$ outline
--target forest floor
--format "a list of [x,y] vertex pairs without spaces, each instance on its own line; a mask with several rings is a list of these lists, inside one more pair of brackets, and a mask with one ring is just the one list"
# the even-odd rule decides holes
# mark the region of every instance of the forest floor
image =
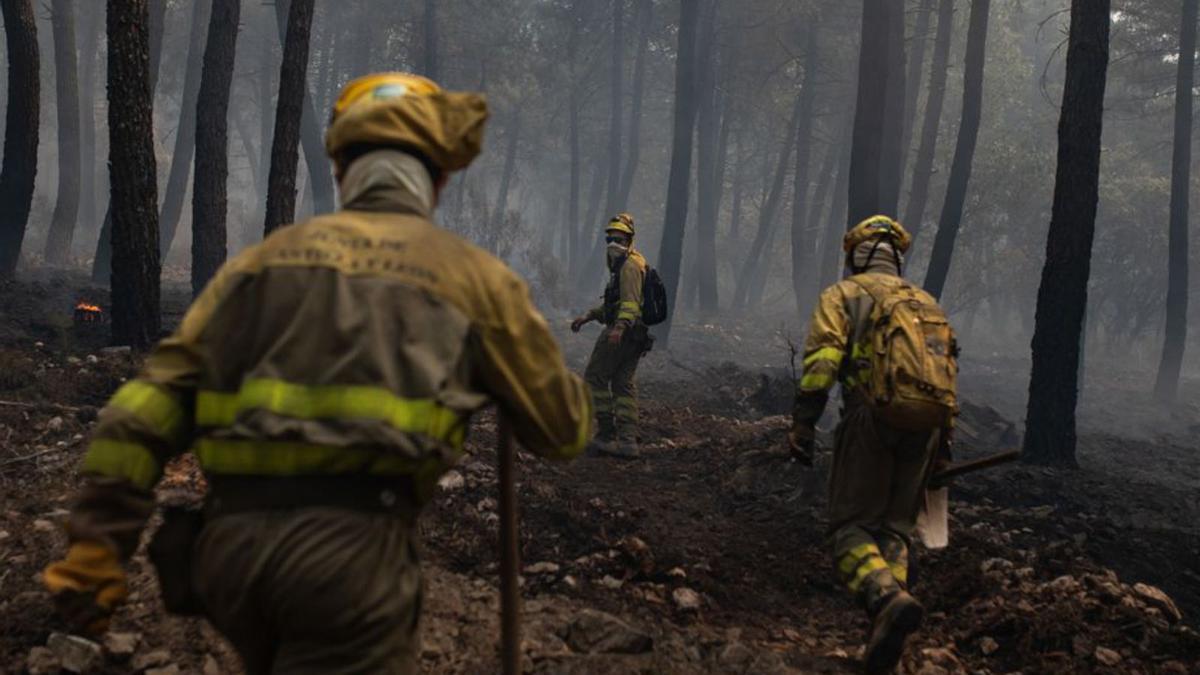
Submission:
[[[677,328],[672,349],[648,354],[642,367],[642,458],[630,461],[588,458],[558,465],[519,455],[526,669],[540,673],[855,673],[868,622],[834,581],[823,540],[826,453],[811,470],[792,462],[780,446],[790,400],[786,344],[764,329],[696,325]],[[1086,396],[1081,416],[1080,469],[1068,471],[1015,465],[960,479],[953,488],[951,546],[941,551],[916,550],[913,589],[930,613],[900,668],[905,673],[1200,673],[1200,472],[1197,410],[1187,406],[1159,412],[1114,375],[1109,396]],[[77,280],[0,285],[0,673],[56,672],[64,650],[50,637],[56,625],[37,572],[65,550],[60,524],[78,481],[76,466],[98,406],[138,366],[128,352],[104,349],[105,329],[72,323],[72,309],[79,299],[107,307],[106,295]],[[426,589],[422,661],[430,673],[496,673],[498,624],[494,418],[483,413],[472,428],[469,457],[449,475],[421,523]],[[134,559],[131,602],[116,615],[111,638],[90,673],[238,673],[237,659],[204,622],[165,615],[149,564],[141,553]],[[965,425],[957,451],[962,458],[994,451],[1017,442],[1019,428],[1012,424],[1023,388],[1019,363],[993,358],[964,363]],[[196,466],[185,459],[172,465],[161,491],[202,490]],[[165,297],[168,323],[176,322],[187,303],[186,290],[172,287]],[[591,340],[563,334],[572,366],[581,367]]]

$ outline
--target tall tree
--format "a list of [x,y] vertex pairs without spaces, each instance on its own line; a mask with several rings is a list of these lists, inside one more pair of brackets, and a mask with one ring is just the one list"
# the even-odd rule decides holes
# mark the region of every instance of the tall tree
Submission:
[[73,0],[53,0],[51,7],[51,21],[54,46],[58,145],[58,170],[59,178],[56,201],[45,246],[45,257],[48,263],[61,264],[68,261],[77,220],[80,200],[80,122],[79,89],[76,54],[75,21],[75,9]]
[[1037,300],[1035,326],[1032,342],[1032,363],[1023,456],[1026,462],[1054,465],[1075,465],[1077,373],[1098,200],[1103,109],[1109,53],[1110,0],[1073,0],[1062,105],[1058,129],[1057,167],[1050,227],[1047,240],[1046,255]]
[[[845,229],[838,225],[847,221],[850,173],[851,152],[843,152],[837,171],[837,182],[834,189],[834,198],[827,221],[827,227],[823,237],[821,270],[819,287],[823,288],[835,282],[843,262],[842,245],[842,233]],[[852,121],[846,125],[842,135],[842,146],[852,136],[854,122]]]
[[264,235],[269,234],[275,229],[292,221],[294,217],[296,194],[295,190],[300,138],[300,126],[307,86],[306,75],[313,6],[313,0],[291,0],[287,21],[273,138],[264,229]]
[[880,186],[879,191],[879,211],[894,216],[898,213],[905,151],[904,140],[904,119],[907,97],[905,55],[905,4],[904,0],[892,0],[887,3],[887,21],[888,37],[886,45],[888,64],[883,113],[884,117],[882,143],[879,153]]
[[191,279],[193,295],[198,295],[226,258],[226,235],[228,158],[228,112],[234,65],[241,0],[214,0],[203,60],[203,70],[199,98],[203,103],[197,111],[195,171],[192,226],[193,230]]
[[501,236],[500,229],[503,227],[508,205],[508,196],[516,169],[516,162],[520,140],[522,120],[522,112],[519,107],[512,111],[510,121],[507,127],[508,140],[505,155],[505,159],[500,182],[497,192],[496,204],[489,219],[489,224],[485,237],[487,248],[494,253],[498,253]]
[[793,290],[798,311],[807,303],[806,280],[809,269],[812,265],[815,246],[815,237],[811,236],[805,219],[809,186],[809,168],[811,160],[813,137],[813,106],[815,102],[816,78],[819,49],[817,42],[816,21],[811,21],[807,29],[806,44],[806,53],[804,61],[805,78],[802,93],[801,119],[809,121],[797,134],[795,168],[793,174],[793,196],[791,226],[791,261]]
[[953,24],[954,0],[940,0],[938,8],[937,28],[929,77],[929,83],[920,141],[915,158],[909,197],[904,214],[904,221],[914,238],[919,234],[923,224],[936,151],[937,139],[945,96]]
[[[97,174],[99,169],[96,156],[96,64],[102,61],[99,43],[99,39],[104,23],[104,6],[98,2],[84,2],[81,8],[79,64],[80,70],[80,90],[81,124],[80,131],[81,163],[80,202],[78,220],[85,233],[95,231],[100,224],[97,220]],[[158,4],[165,6],[164,0],[158,0]]]
[[423,15],[423,62],[422,71],[425,76],[435,81],[439,78],[437,16],[436,12],[437,0],[425,0]]
[[40,66],[36,27],[31,0],[0,0],[4,23],[8,57],[7,102],[3,163],[0,173],[0,279],[10,278],[15,274],[30,212],[36,175],[40,105]]
[[717,2],[707,0],[703,5],[698,49],[697,112],[697,178],[696,251],[695,264],[693,268],[701,311],[711,315],[718,310],[716,221],[720,188],[717,164],[719,160],[718,103],[716,88],[717,47],[716,40]]
[[653,0],[637,0],[636,23],[639,27],[638,45],[635,58],[632,85],[632,98],[628,131],[628,149],[624,171],[621,178],[618,203],[627,204],[630,198],[633,182],[637,172],[640,159],[641,136],[640,131],[645,88],[647,55],[652,25]]
[[149,64],[148,0],[107,0],[108,84],[112,221],[112,336],[115,344],[127,344],[139,349],[149,348],[158,337],[160,322],[160,260],[158,247],[156,165],[154,154]]
[[673,130],[670,166],[659,265],[669,298],[668,317],[660,334],[665,346],[668,341],[675,308],[676,291],[680,281],[683,247],[689,197],[689,186],[692,162],[692,146],[696,108],[696,42],[699,9],[697,0],[680,0],[680,14],[675,75],[675,94],[673,106]]
[[1156,396],[1161,402],[1172,403],[1176,397],[1187,332],[1188,280],[1189,274],[1188,251],[1188,220],[1191,174],[1193,100],[1198,0],[1183,0],[1175,99],[1175,121],[1169,221],[1168,284],[1166,299],[1166,320],[1163,349],[1155,387]]
[[850,226],[877,213],[895,213],[898,191],[889,181],[898,179],[898,161],[900,125],[889,119],[889,112],[902,115],[887,98],[897,90],[897,79],[902,77],[903,63],[896,63],[894,43],[898,34],[902,35],[903,16],[901,3],[893,0],[864,0],[863,8],[856,108],[849,180],[849,206],[848,219]]
[[901,176],[905,175],[915,122],[917,105],[921,88],[922,74],[928,42],[929,27],[934,4],[933,0],[917,0],[917,15],[912,36],[909,42],[909,48],[905,83],[907,90],[904,101],[903,126],[900,145],[902,154],[900,164]]
[[570,29],[568,34],[567,51],[569,80],[568,85],[568,135],[570,162],[569,174],[567,223],[568,233],[567,242],[568,254],[565,258],[570,269],[581,269],[580,258],[581,252],[579,212],[580,208],[580,189],[581,173],[579,79],[577,75],[578,61],[578,46],[580,27],[579,9],[581,0],[573,0],[570,9]]
[[[313,198],[314,213],[327,213],[334,209],[334,193],[331,174],[331,168],[325,153],[322,133],[318,116],[313,106],[314,99],[307,82],[307,60],[306,62],[300,103],[302,111],[300,123],[300,142],[302,146]],[[288,58],[286,45],[290,39],[291,22],[290,0],[277,0],[275,4],[279,38],[284,47],[284,59]],[[304,47],[306,60],[310,44],[313,4],[310,0],[301,0],[308,4],[308,27],[305,33],[305,42]],[[366,73],[366,67],[354,74],[355,78]],[[364,31],[364,42],[368,41],[370,31]]]
[[176,131],[173,152],[159,218],[161,228],[158,240],[161,255],[164,259],[170,251],[182,212],[191,172],[195,147],[196,115],[198,109],[200,84],[202,72],[205,28],[213,0],[195,0],[193,7],[182,98],[180,102],[180,116]]
[[924,285],[925,289],[935,297],[940,297],[950,266],[954,245],[961,222],[981,120],[986,43],[990,0],[972,0],[965,57],[962,115],[956,148],[947,185],[947,190]]

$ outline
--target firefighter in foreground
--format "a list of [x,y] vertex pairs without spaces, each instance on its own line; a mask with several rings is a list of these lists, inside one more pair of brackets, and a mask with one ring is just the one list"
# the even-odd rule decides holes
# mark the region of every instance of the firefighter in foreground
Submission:
[[865,655],[867,672],[888,672],[899,662],[907,637],[919,628],[925,610],[907,591],[908,549],[935,459],[949,437],[956,409],[957,347],[953,333],[935,299],[902,279],[903,256],[912,240],[902,226],[887,216],[874,216],[857,225],[845,235],[843,246],[851,276],[824,290],[814,312],[805,346],[803,375],[797,389],[789,447],[798,460],[811,465],[816,424],[826,406],[829,390],[836,381],[841,381],[843,404],[833,454],[829,501],[830,536],[836,573],[870,615],[872,624]]
[[591,390],[597,418],[597,435],[589,447],[589,454],[605,454],[625,458],[636,458],[639,454],[636,437],[638,414],[635,372],[641,357],[651,347],[652,339],[643,318],[643,290],[648,271],[647,261],[633,246],[635,231],[633,217],[627,213],[618,213],[606,226],[606,255],[610,278],[605,290],[602,304],[574,319],[570,327],[575,333],[592,320],[602,322],[606,327],[599,336],[586,366],[584,378]]
[[479,152],[488,108],[481,95],[447,92],[422,77],[382,73],[352,81],[337,99],[325,143],[335,166],[343,210],[282,229],[225,264],[189,310],[177,332],[154,349],[138,378],[122,386],[104,409],[82,466],[87,482],[69,517],[67,558],[48,567],[43,578],[61,611],[79,630],[101,632],[128,591],[121,563],[129,558],[154,507],[152,491],[168,458],[190,447],[209,481],[202,527],[189,551],[191,589],[197,607],[235,645],[250,673],[404,673],[416,671],[419,653],[416,631],[422,593],[413,522],[441,473],[461,455],[469,415],[494,400],[510,418],[524,447],[547,458],[569,458],[581,453],[590,433],[590,397],[583,383],[568,371],[544,319],[532,306],[525,284],[499,260],[432,224],[432,211],[450,172],[465,168]]

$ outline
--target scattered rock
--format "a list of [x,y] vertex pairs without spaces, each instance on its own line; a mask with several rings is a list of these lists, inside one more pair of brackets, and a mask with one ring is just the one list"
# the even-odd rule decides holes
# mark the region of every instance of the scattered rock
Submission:
[[164,649],[160,649],[138,654],[133,658],[131,664],[134,669],[140,671],[158,667],[163,667],[170,663],[171,659],[171,655],[169,651]]
[[1182,613],[1174,602],[1166,593],[1154,586],[1139,582],[1133,585],[1132,590],[1137,597],[1149,605],[1158,609],[1169,619],[1174,623],[1183,619]]
[[54,523],[48,520],[42,519],[37,519],[33,521],[33,529],[38,532],[49,533],[56,532],[59,530]]
[[102,650],[99,644],[78,636],[68,635],[61,633],[52,633],[47,642],[47,646],[60,663],[62,668],[72,673],[81,674],[93,672],[102,663]]
[[598,582],[603,586],[611,590],[615,590],[620,589],[624,584],[625,582],[610,575],[606,575]]
[[104,637],[103,644],[105,651],[114,659],[120,661],[128,660],[135,653],[137,646],[141,639],[140,633],[132,633],[110,632]]
[[48,430],[57,432],[61,430],[64,425],[64,419],[60,416],[56,416],[48,420],[46,424]]
[[687,611],[695,611],[701,608],[703,601],[701,595],[692,589],[684,587],[676,588],[672,593],[672,598],[678,608]]
[[476,504],[476,510],[482,513],[487,512],[494,512],[498,507],[498,502],[493,498],[489,497],[485,497]]
[[996,640],[990,637],[985,636],[980,641],[980,650],[985,656],[989,656],[998,651],[1000,647]]
[[652,574],[654,567],[654,558],[649,546],[641,539],[635,536],[630,536],[623,539],[618,543],[632,567],[642,574],[647,575]]
[[71,365],[77,365],[82,363],[82,360],[75,356],[69,356],[66,358],[66,362]]
[[687,578],[687,574],[685,570],[680,567],[675,567],[667,572],[667,576],[672,578],[681,580]]
[[584,609],[560,632],[560,636],[573,651],[580,653],[596,653],[639,654],[649,652],[653,646],[653,639],[647,634],[612,615],[596,610]]
[[86,363],[91,364],[96,364],[99,362],[99,358],[95,354],[90,354],[85,357]]
[[1102,646],[1098,646],[1093,655],[1097,662],[1110,667],[1115,666],[1121,662],[1122,658],[1120,654],[1114,650]]
[[464,488],[466,482],[464,476],[457,471],[450,470],[439,479],[438,484],[441,489],[445,491],[455,491]]
[[555,574],[560,571],[561,567],[556,563],[547,561],[543,561],[528,566],[524,569],[524,573],[529,575],[538,574]]
[[41,646],[32,648],[26,658],[25,664],[25,668],[29,675],[53,675],[59,673],[61,669],[61,665],[59,659],[51,649]]

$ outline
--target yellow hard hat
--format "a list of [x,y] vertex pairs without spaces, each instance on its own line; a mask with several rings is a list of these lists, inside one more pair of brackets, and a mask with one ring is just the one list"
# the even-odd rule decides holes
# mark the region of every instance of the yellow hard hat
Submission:
[[900,253],[906,253],[911,244],[911,236],[899,222],[885,215],[876,215],[862,221],[849,230],[843,237],[843,249],[847,254],[860,244],[874,238],[885,237],[891,240]]
[[391,72],[368,75],[354,80],[345,86],[334,105],[325,141],[328,154],[342,170],[348,150],[357,147],[397,147],[418,153],[439,169],[448,172],[465,168],[480,152],[483,139],[483,127],[489,115],[486,100],[480,94],[446,91],[427,78],[405,73]]
[[635,234],[634,224],[634,220],[632,215],[626,212],[622,212],[615,215],[606,226],[605,232],[616,231],[626,234],[632,238]]

